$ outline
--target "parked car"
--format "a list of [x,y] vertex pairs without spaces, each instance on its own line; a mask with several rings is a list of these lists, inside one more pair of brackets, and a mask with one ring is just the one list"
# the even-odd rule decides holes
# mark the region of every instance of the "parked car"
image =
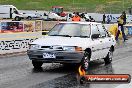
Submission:
[[32,63],[35,69],[36,68],[41,67],[43,63],[63,63],[61,64],[70,63],[81,63],[84,69],[87,70],[89,66],[89,62],[95,60],[102,58],[103,58],[106,64],[107,64],[111,63],[113,55],[114,49],[115,44],[116,44],[114,36],[109,34],[102,24],[101,23],[91,22],[60,22],[52,28],[50,32],[49,31],[48,36],[45,36],[36,40],[30,44],[30,47],[27,52],[28,55],[30,60],[32,60]]
[[37,15],[33,14],[21,13],[15,6],[11,5],[0,5],[0,18],[8,18],[13,19],[17,21],[20,21],[22,19],[26,19],[30,20],[36,18],[38,18]]

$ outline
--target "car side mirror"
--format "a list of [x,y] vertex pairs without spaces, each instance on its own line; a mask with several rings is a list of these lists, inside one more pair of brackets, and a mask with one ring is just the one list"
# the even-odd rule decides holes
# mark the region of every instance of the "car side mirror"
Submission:
[[91,38],[94,39],[96,39],[100,37],[100,34],[92,34]]

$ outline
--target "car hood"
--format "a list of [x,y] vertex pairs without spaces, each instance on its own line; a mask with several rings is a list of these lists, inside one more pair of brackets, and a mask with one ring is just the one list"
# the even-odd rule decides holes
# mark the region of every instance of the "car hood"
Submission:
[[31,44],[35,44],[43,46],[51,46],[55,45],[66,46],[80,46],[89,45],[87,44],[90,40],[90,38],[86,38],[74,37],[69,37],[55,36],[47,36],[40,38],[31,43]]

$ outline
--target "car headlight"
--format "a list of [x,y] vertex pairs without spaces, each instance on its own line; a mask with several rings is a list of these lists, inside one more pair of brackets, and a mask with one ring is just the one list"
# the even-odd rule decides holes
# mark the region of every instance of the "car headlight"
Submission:
[[39,49],[40,47],[40,45],[31,45],[30,44],[29,49]]
[[65,51],[82,51],[82,48],[81,47],[77,47],[76,45],[76,47],[68,46],[64,46],[63,49]]

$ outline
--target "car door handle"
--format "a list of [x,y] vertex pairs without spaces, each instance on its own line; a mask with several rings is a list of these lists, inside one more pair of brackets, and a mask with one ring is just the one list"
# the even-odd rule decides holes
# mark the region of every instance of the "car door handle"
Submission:
[[102,42],[101,40],[100,42]]

